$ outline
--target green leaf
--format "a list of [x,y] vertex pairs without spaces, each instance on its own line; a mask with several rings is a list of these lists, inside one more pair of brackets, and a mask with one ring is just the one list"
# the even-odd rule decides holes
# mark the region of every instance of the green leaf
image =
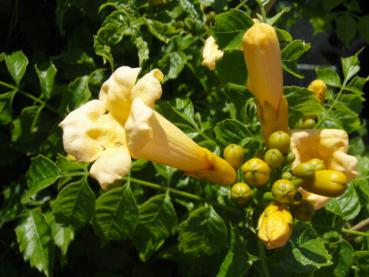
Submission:
[[235,51],[225,51],[222,59],[217,62],[216,70],[216,74],[223,84],[232,83],[241,85],[245,85],[246,82],[247,72],[243,55],[244,54],[240,51],[233,50]]
[[136,46],[138,51],[139,64],[141,67],[143,63],[149,59],[149,50],[147,42],[140,36],[137,36],[134,40],[134,42]]
[[332,264],[331,260],[331,256],[325,247],[323,239],[319,238],[316,238],[299,243],[293,242],[289,244],[283,249],[280,252],[278,256],[280,257],[279,262],[280,266],[285,270],[289,272],[303,273],[312,272],[322,267],[330,266]]
[[288,102],[289,114],[289,121],[290,126],[295,126],[296,122],[304,116],[309,115],[319,115],[323,112],[323,108],[318,99],[314,94],[305,88],[301,87],[290,86],[284,88],[284,93],[286,97]]
[[217,277],[247,276],[246,275],[254,261],[256,257],[250,255],[247,250],[245,241],[243,241],[237,228],[232,227],[230,234],[230,247],[220,267]]
[[12,120],[13,111],[12,110],[12,105],[16,90],[15,90],[0,94],[0,124],[4,125],[10,123]]
[[46,157],[40,154],[38,156],[31,158],[31,164],[29,169],[26,174],[27,185],[29,189],[22,198],[22,203],[27,203],[32,196],[36,195],[40,191],[48,187],[54,183],[57,179],[61,177],[61,171],[56,164]]
[[139,252],[140,260],[146,261],[153,253],[159,249],[167,238],[177,230],[177,218],[175,210],[171,202],[168,194],[160,194],[151,198],[141,205],[139,209],[139,223],[133,235],[133,241]]
[[226,119],[216,124],[215,128],[214,126],[214,131],[217,141],[224,146],[232,143],[242,145],[248,140],[246,139],[253,136],[253,135],[243,123],[237,120],[233,119]]
[[94,220],[94,227],[98,234],[106,241],[113,240],[120,240],[132,235],[135,230],[138,220],[139,213],[135,198],[128,183],[122,187],[113,188],[109,191],[102,194],[96,201],[96,206]]
[[55,76],[57,72],[57,69],[53,63],[51,62],[48,66],[47,68],[40,68],[36,63],[35,68],[35,69],[39,79],[41,91],[41,95],[48,100],[51,96],[53,91],[54,86]]
[[280,41],[284,41],[288,42],[292,41],[292,37],[290,33],[285,30],[277,28],[275,28],[278,38]]
[[301,55],[308,51],[311,47],[309,43],[306,43],[302,40],[293,40],[284,47],[281,52],[281,56],[283,64],[283,68],[288,72],[293,75],[299,78],[300,78],[304,77],[298,73],[297,70],[297,61]]
[[20,116],[12,122],[13,127],[12,132],[12,136],[11,138],[13,142],[24,143],[29,143],[38,132],[41,131],[39,128],[41,112],[42,112],[43,106],[28,106],[21,110]]
[[58,194],[56,199],[51,206],[56,219],[59,223],[69,224],[77,228],[85,225],[91,218],[93,214],[95,207],[95,195],[87,183],[85,177],[80,180],[72,183],[64,187]]
[[17,85],[18,86],[21,80],[25,73],[28,63],[28,59],[24,54],[22,51],[16,51],[9,55],[4,55],[5,60],[7,68],[10,74]]
[[335,277],[344,277],[349,275],[352,266],[355,260],[355,253],[351,245],[347,242],[348,241],[342,240],[339,245],[339,249],[337,255],[335,255],[334,260],[334,266],[333,273]]
[[360,63],[358,57],[358,53],[354,55],[349,57],[343,58],[341,58],[342,67],[344,76],[344,78],[346,81],[350,80],[353,76],[359,72],[360,68]]
[[45,219],[42,214],[39,210],[30,210],[25,217],[21,222],[15,229],[18,243],[19,243],[19,248],[23,255],[24,260],[29,261],[32,267],[36,267],[39,271],[44,273],[47,276],[52,276],[52,272],[54,255],[54,249],[51,234],[51,230]]
[[346,221],[348,221],[356,217],[360,211],[361,207],[360,201],[353,184],[349,184],[344,194],[339,197],[333,198],[332,199],[325,207],[325,209],[341,217]]
[[327,85],[335,87],[339,87],[341,85],[341,81],[339,76],[336,71],[330,68],[326,67],[318,67],[316,68],[317,78],[323,80]]
[[338,38],[342,41],[347,45],[355,38],[356,34],[356,22],[352,16],[348,13],[346,13],[342,15],[337,17],[336,22],[336,31]]
[[232,50],[237,50],[241,49],[242,38],[247,29],[251,27],[254,24],[252,20],[249,15],[239,10],[235,9],[217,15],[215,18],[215,24],[211,31],[221,49]]
[[79,77],[74,80],[68,84],[68,86],[67,90],[63,92],[62,99],[61,107],[63,111],[69,112],[77,108],[81,105],[89,100],[91,96],[91,94],[88,86],[89,82],[89,76],[85,76]]
[[358,22],[358,28],[359,34],[366,43],[369,44],[369,27],[368,29],[369,23],[369,15],[361,16]]
[[189,217],[185,221],[181,223],[180,227],[179,238],[178,237],[179,242],[178,246],[179,250],[185,254],[189,254],[195,257],[199,257],[203,255],[211,255],[222,250],[225,247],[227,238],[227,228],[223,220],[212,207],[207,206],[198,208],[190,213]]

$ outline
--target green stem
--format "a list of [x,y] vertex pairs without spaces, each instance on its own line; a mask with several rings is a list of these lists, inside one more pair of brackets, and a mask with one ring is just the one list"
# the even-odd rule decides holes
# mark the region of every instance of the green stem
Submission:
[[168,191],[173,194],[187,198],[192,200],[206,202],[212,205],[223,209],[233,213],[238,213],[242,212],[238,209],[229,206],[225,206],[218,203],[209,199],[204,198],[198,195],[197,195],[183,191],[168,187],[162,186],[158,184],[138,179],[131,177],[127,176],[129,177],[123,177],[123,180],[125,180],[141,185],[151,188],[159,190]]
[[5,82],[1,81],[0,80],[0,85],[1,85],[10,89],[17,91],[22,95],[42,105],[51,111],[57,114],[59,114],[58,110],[55,108],[49,105],[44,101],[25,91],[15,86]]
[[358,231],[345,228],[343,228],[340,230],[344,233],[346,233],[359,236],[369,237],[369,233],[365,232]]
[[263,244],[262,243],[258,238],[258,249],[260,260],[262,270],[263,274],[264,277],[270,277],[270,275],[268,267],[266,261],[266,257]]

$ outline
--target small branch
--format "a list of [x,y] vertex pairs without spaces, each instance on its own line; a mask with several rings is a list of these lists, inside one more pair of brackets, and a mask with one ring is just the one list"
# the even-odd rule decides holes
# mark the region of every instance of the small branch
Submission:
[[266,258],[265,254],[264,247],[261,241],[258,238],[258,249],[260,260],[262,270],[263,274],[264,277],[270,277],[270,275],[267,263],[266,262]]
[[359,231],[367,231],[369,228],[369,218],[366,219],[361,221],[357,224],[350,228],[350,230]]
[[360,236],[369,237],[369,233],[357,231],[351,229],[343,228],[340,230],[344,233],[347,233],[348,234]]

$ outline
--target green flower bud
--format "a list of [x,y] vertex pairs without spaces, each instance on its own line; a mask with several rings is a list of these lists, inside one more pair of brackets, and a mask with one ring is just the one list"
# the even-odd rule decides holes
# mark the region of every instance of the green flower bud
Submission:
[[244,150],[241,146],[234,144],[229,144],[224,150],[223,154],[224,158],[233,168],[237,170],[242,164],[244,160]]
[[312,179],[314,176],[315,171],[315,167],[314,164],[312,164],[305,162],[306,163],[301,163],[294,168],[293,169],[292,171],[294,176],[295,176],[299,178],[309,180],[307,179]]
[[293,152],[289,152],[286,157],[286,162],[288,163],[292,163],[295,159],[295,154]]
[[286,171],[282,173],[281,178],[283,179],[287,179],[288,180],[292,179],[293,176],[292,176],[291,172],[287,171]]
[[245,181],[249,184],[257,186],[262,186],[266,184],[269,180],[270,176],[270,168],[268,164],[262,160],[258,158],[252,158],[244,163],[242,167],[242,169]]
[[265,192],[263,195],[263,199],[265,202],[269,202],[273,200],[274,199],[273,196],[271,192]]
[[314,127],[316,123],[315,119],[311,118],[308,118],[304,120],[302,124],[302,128],[305,129],[309,129],[314,128]]
[[313,206],[307,201],[298,201],[300,202],[296,202],[292,205],[291,210],[293,217],[298,219],[302,221],[310,221],[312,218],[315,212]]
[[291,203],[293,203],[296,192],[295,187],[291,181],[284,179],[278,179],[273,185],[271,190],[274,200],[280,203],[286,204]]
[[313,159],[312,159],[306,162],[307,163],[313,166],[314,168],[314,170],[322,170],[326,169],[326,167],[323,161],[319,159],[315,158]]
[[277,149],[269,149],[265,154],[264,159],[267,164],[272,168],[280,168],[284,161],[284,158],[281,152]]
[[289,134],[283,131],[277,131],[273,133],[272,133],[269,138],[267,142],[268,148],[270,149],[275,148],[282,152],[283,154],[287,153],[290,147],[290,138]]
[[231,197],[233,201],[239,205],[243,205],[245,204],[252,198],[253,194],[252,190],[251,189],[247,184],[243,183],[237,183],[233,185],[231,189]]

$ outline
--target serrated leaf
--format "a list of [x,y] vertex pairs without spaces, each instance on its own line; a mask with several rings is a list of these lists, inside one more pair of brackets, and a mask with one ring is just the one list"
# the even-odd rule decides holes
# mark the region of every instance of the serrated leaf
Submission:
[[10,123],[12,120],[13,111],[12,110],[12,105],[16,90],[15,90],[0,94],[0,124],[4,125]]
[[47,68],[40,68],[36,63],[35,68],[36,72],[38,76],[41,90],[41,94],[44,98],[49,99],[51,96],[53,90],[55,78],[56,72],[57,74],[57,69],[53,63],[51,62],[48,66]]
[[318,99],[314,94],[305,88],[301,87],[289,86],[291,87],[284,87],[284,93],[286,97],[288,102],[289,114],[289,118],[290,126],[294,126],[299,119],[303,118],[304,115],[319,115],[323,112],[323,108]]
[[138,209],[135,198],[128,183],[122,187],[113,188],[109,191],[102,194],[96,201],[96,206],[94,220],[94,227],[98,234],[106,241],[113,240],[120,240],[126,238],[131,235],[134,231],[138,222],[138,215],[139,217]]
[[168,194],[160,194],[151,198],[141,205],[139,209],[139,223],[133,235],[133,241],[139,252],[140,260],[146,261],[154,252],[158,250],[167,238],[174,233],[177,227],[177,218],[175,210],[171,202]]
[[8,55],[4,55],[5,60],[7,68],[14,81],[17,85],[18,86],[26,71],[26,70],[28,63],[28,59],[22,51],[16,51]]
[[304,77],[301,74],[297,72],[297,61],[301,55],[308,51],[311,47],[309,43],[306,43],[302,40],[294,40],[290,42],[282,49],[281,54],[282,61],[283,65],[283,68],[288,72],[296,77],[300,78]]
[[215,17],[215,24],[212,29],[212,33],[221,49],[233,50],[237,50],[241,49],[241,44],[243,35],[247,29],[251,27],[254,23],[250,17],[246,13],[236,9],[230,11],[219,14]]
[[197,257],[204,255],[210,255],[222,250],[226,246],[227,232],[227,228],[223,220],[212,207],[207,206],[198,208],[192,211],[187,219],[180,224],[179,241],[178,248],[182,253]]
[[341,81],[339,76],[336,71],[330,68],[324,67],[318,67],[316,68],[317,78],[323,80],[327,85],[331,86],[338,87],[341,85]]
[[32,267],[36,267],[39,271],[44,273],[47,276],[52,276],[52,272],[54,255],[54,249],[51,234],[51,230],[45,219],[42,214],[39,210],[30,210],[25,217],[21,222],[16,228],[16,232],[17,240],[19,244],[20,251],[22,252],[24,260],[29,261]]
[[360,201],[353,184],[349,184],[344,194],[339,197],[333,198],[332,199],[325,207],[325,209],[339,216],[343,219],[347,221],[352,219],[356,217],[360,211],[361,207]]
[[226,119],[216,124],[215,128],[214,126],[214,131],[217,141],[224,146],[232,143],[237,144],[243,145],[246,139],[253,136],[253,135],[243,123],[237,120],[233,119]]
[[61,177],[61,171],[56,164],[46,157],[40,154],[38,156],[31,158],[31,165],[29,169],[26,174],[26,178],[28,187],[29,188],[25,194],[22,198],[22,203],[27,203],[31,197],[35,195],[40,191],[48,187],[54,183],[57,179]]
[[12,122],[12,131],[11,138],[13,142],[24,143],[24,144],[28,143],[32,140],[34,135],[38,135],[40,119],[41,113],[43,109],[43,106],[26,106],[22,111],[19,117]]
[[238,229],[233,227],[230,233],[230,247],[220,267],[217,277],[247,276],[246,275],[254,261],[256,260],[256,257],[250,255],[247,250],[245,241],[242,240]]
[[134,40],[134,42],[136,46],[138,51],[139,65],[142,66],[142,65],[145,61],[149,59],[149,50],[147,42],[140,36],[137,36]]
[[302,273],[313,272],[318,269],[322,267],[330,266],[332,264],[331,260],[331,256],[327,250],[324,245],[324,241],[320,238],[316,238],[304,242],[300,244],[292,243],[287,245],[281,252],[278,256],[280,257],[279,262],[282,267],[289,272]]
[[54,214],[57,221],[64,224],[69,224],[77,228],[85,225],[91,218],[93,214],[95,207],[95,195],[87,183],[86,179],[83,178],[80,180],[72,183],[64,187],[58,194],[57,198],[52,204],[52,209]]
[[341,58],[342,67],[344,76],[344,78],[346,81],[351,79],[354,75],[358,73],[360,69],[360,64],[357,53],[354,55],[349,57],[343,58]]
[[339,245],[339,250],[336,257],[334,257],[334,266],[333,273],[335,277],[343,277],[348,276],[348,275],[353,264],[355,260],[355,253],[351,245],[346,241],[344,240],[343,239]]

